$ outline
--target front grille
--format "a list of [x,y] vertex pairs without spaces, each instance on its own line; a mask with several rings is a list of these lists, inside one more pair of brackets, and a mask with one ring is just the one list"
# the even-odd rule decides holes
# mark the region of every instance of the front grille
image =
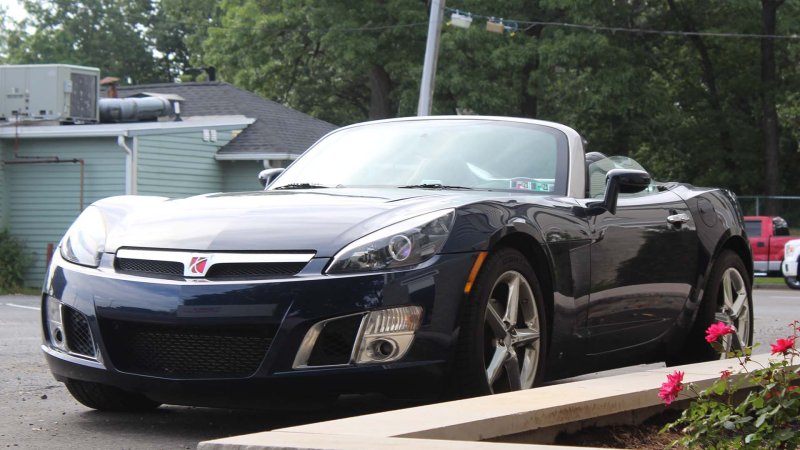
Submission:
[[95,357],[95,349],[89,325],[85,315],[69,307],[62,306],[62,317],[67,347],[70,352],[90,357]]
[[184,265],[179,262],[154,260],[123,258],[116,258],[115,262],[117,271],[122,272],[128,272],[140,274],[146,274],[160,276],[182,276],[184,272]]
[[319,366],[349,364],[351,356],[363,315],[356,315],[327,322],[321,331],[317,339],[308,361],[307,366]]
[[278,263],[222,263],[211,266],[205,277],[209,279],[251,278],[261,278],[277,276],[291,276],[296,274],[301,271],[306,264],[305,262],[280,262]]
[[257,370],[269,347],[276,331],[276,326],[259,325],[227,326],[188,326],[149,324],[102,320],[101,329],[113,363],[118,369],[125,372],[173,378],[242,378],[250,376]]

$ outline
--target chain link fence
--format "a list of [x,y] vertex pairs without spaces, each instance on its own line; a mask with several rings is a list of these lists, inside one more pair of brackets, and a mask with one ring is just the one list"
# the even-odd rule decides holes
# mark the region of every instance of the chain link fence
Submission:
[[782,217],[788,222],[792,235],[800,235],[800,196],[737,196],[739,202],[742,208],[744,215],[776,215]]

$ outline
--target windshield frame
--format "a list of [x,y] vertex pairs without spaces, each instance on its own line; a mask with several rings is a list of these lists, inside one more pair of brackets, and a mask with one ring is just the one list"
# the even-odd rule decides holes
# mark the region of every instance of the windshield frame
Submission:
[[[567,195],[570,179],[569,167],[571,158],[570,137],[560,127],[552,126],[547,122],[536,121],[525,119],[468,116],[440,116],[436,117],[394,119],[362,123],[338,129],[328,134],[317,142],[293,162],[266,190],[280,189],[292,184],[316,184],[315,189],[336,188],[399,188],[410,183],[366,184],[353,184],[331,183],[324,180],[302,179],[292,175],[293,171],[300,167],[331,139],[342,139],[342,133],[357,133],[369,126],[371,134],[379,127],[414,127],[423,126],[436,130],[440,123],[442,128],[469,127],[473,124],[489,125],[496,124],[498,128],[507,127],[531,130],[548,135],[553,139],[555,148],[554,177],[551,182],[551,191],[546,191],[511,187],[511,179],[508,187],[498,186],[482,186],[466,185],[462,187],[478,191],[502,191],[519,193],[527,195],[553,195],[560,196]],[[429,189],[458,188],[461,186],[439,183],[444,185],[439,187],[434,183],[421,182],[412,184],[431,185],[420,187],[420,189]],[[493,150],[486,148],[487,153]],[[457,155],[453,154],[454,160]]]

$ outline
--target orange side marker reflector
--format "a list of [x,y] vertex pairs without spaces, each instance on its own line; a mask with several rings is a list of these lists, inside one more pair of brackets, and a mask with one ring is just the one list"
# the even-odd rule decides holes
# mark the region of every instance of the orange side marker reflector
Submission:
[[464,293],[469,294],[471,290],[476,277],[488,254],[487,250],[479,253],[475,261],[471,270],[467,281],[464,288]]

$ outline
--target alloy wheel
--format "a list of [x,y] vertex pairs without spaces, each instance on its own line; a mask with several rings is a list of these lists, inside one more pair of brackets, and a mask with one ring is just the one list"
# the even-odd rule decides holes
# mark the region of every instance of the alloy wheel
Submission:
[[735,268],[731,267],[724,271],[722,278],[718,311],[715,315],[715,320],[733,326],[735,330],[733,334],[724,336],[722,343],[726,352],[741,350],[750,343],[751,328],[750,330],[751,318],[750,300],[745,282],[740,272]]
[[486,377],[491,393],[532,388],[536,378],[541,350],[540,314],[531,286],[522,274],[513,270],[502,273],[494,285],[485,311],[484,356]]

